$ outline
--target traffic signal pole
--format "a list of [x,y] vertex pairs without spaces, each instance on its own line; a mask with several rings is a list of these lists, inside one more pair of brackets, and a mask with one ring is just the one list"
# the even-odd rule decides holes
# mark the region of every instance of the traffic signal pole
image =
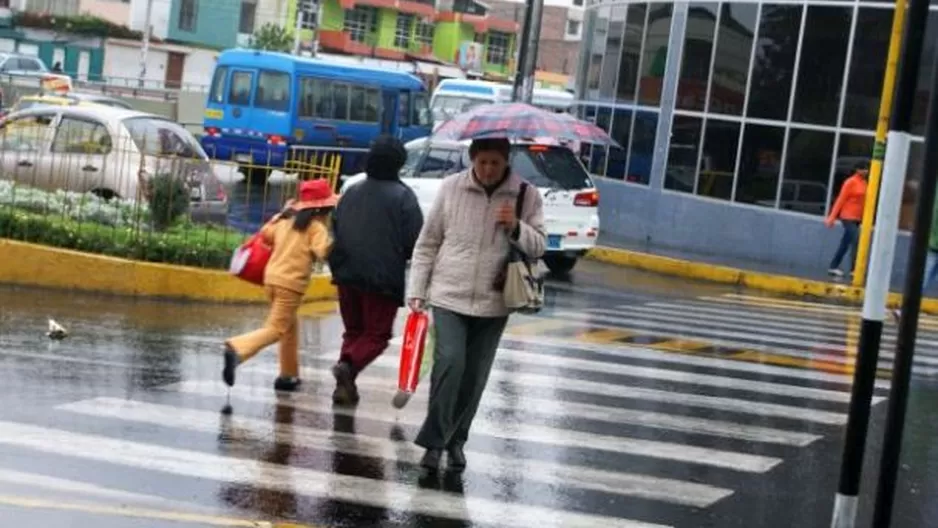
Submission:
[[936,185],[938,181],[938,52],[933,58],[933,72],[926,125],[925,153],[917,203],[915,220],[907,264],[906,277],[888,405],[888,410],[873,520],[873,528],[886,528],[890,526],[902,443],[915,344],[921,305],[925,263],[932,224]]
[[929,0],[910,0],[895,92],[895,107],[890,118],[890,130],[886,137],[887,142],[882,185],[876,210],[876,229],[873,235],[869,274],[864,299],[859,343],[843,450],[840,478],[832,518],[832,528],[852,528],[856,525],[857,503],[869,420],[888,294],[898,228],[898,219],[912,136],[910,132],[912,112],[920,65]]

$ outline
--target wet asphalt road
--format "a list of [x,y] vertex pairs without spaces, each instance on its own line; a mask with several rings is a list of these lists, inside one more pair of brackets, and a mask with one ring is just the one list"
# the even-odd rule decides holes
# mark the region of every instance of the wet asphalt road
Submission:
[[[231,399],[233,415],[220,415],[227,393],[219,381],[220,343],[226,336],[252,328],[265,315],[263,307],[224,307],[116,299],[38,290],[0,289],[0,526],[86,527],[287,526],[525,526],[828,527],[838,471],[858,316],[854,308],[781,299],[585,263],[570,278],[551,281],[548,308],[540,317],[513,317],[467,447],[469,467],[463,475],[424,476],[416,463],[422,453],[411,442],[422,420],[427,386],[401,412],[391,408],[400,339],[361,378],[362,403],[355,409],[333,408],[328,368],[335,357],[342,326],[335,315],[306,316],[302,324],[305,390],[292,396],[273,392],[277,355],[271,350],[242,366]],[[932,419],[938,392],[938,318],[922,321],[894,526],[934,526],[938,505],[938,420]],[[887,360],[877,390],[861,517],[869,516],[888,385]],[[50,315],[72,333],[64,342],[50,342],[44,335]],[[884,359],[891,358],[895,327],[888,323]]]

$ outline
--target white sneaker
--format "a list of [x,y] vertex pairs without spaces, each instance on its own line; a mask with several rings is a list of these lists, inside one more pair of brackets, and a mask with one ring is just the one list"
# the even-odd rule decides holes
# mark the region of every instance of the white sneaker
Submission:
[[837,268],[832,268],[828,270],[828,274],[835,277],[843,277],[844,275],[843,271]]

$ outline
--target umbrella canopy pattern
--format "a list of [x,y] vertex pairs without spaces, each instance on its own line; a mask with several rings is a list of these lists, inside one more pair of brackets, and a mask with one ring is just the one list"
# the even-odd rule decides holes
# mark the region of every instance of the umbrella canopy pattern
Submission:
[[458,140],[503,137],[511,139],[531,139],[539,137],[549,137],[563,140],[622,147],[605,132],[597,126],[565,113],[554,113],[521,103],[499,103],[478,106],[445,122],[434,132],[433,137],[439,139]]

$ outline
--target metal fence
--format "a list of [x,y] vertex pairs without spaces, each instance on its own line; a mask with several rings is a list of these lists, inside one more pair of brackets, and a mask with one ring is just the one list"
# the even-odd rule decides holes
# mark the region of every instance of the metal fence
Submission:
[[[344,153],[339,150],[291,149],[282,166],[257,163],[257,157],[249,163],[237,163],[203,158],[188,138],[168,123],[164,129],[149,123],[117,132],[85,122],[61,122],[56,129],[36,118],[30,122],[9,123],[0,133],[0,237],[131,259],[222,269],[227,268],[233,250],[296,195],[297,182],[308,179],[327,179],[335,189]],[[262,181],[247,181],[246,173],[263,172],[268,176]]]

